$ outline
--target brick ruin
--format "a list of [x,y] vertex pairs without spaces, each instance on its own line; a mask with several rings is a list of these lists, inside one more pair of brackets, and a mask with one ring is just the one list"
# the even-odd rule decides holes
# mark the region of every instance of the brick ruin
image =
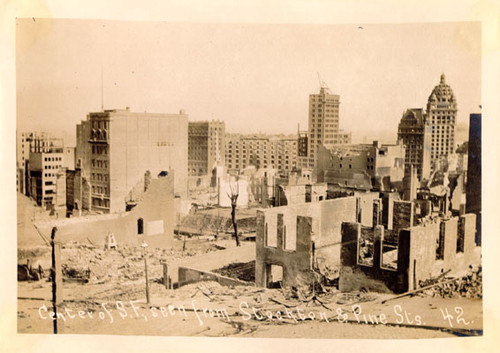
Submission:
[[373,200],[378,198],[378,193],[363,193],[359,195],[316,202],[292,205],[261,210],[257,212],[256,261],[256,273],[255,277],[257,286],[267,287],[275,285],[294,286],[312,282],[314,278],[313,270],[332,275],[339,272],[340,258],[341,226],[343,222],[353,222],[357,221],[366,226],[372,226]]
[[310,284],[319,279],[318,274],[337,278],[340,291],[361,290],[398,293],[416,289],[423,280],[436,277],[447,270],[456,275],[467,270],[470,265],[481,264],[481,247],[475,242],[476,223],[475,214],[467,214],[456,217],[445,217],[429,213],[429,204],[418,201],[398,201],[385,194],[380,199],[377,192],[305,204],[280,207],[259,211],[257,215],[256,261],[255,278],[257,286],[266,287],[282,286],[286,287]]

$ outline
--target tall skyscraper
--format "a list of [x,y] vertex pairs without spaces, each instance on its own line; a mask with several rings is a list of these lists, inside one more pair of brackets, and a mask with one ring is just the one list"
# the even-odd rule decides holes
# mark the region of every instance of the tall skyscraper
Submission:
[[442,156],[447,156],[454,153],[455,149],[455,131],[457,108],[457,102],[451,87],[446,83],[444,74],[441,74],[440,83],[434,88],[428,100],[426,115],[432,130],[431,139],[431,160],[434,162]]
[[328,149],[335,145],[351,143],[351,134],[340,131],[339,126],[339,95],[332,94],[328,87],[323,83],[320,88],[319,94],[311,94],[309,97],[309,109],[308,130],[309,134],[308,143],[308,160],[306,164],[309,168],[313,169],[316,165],[317,159],[317,150],[320,145],[324,145]]
[[425,115],[422,108],[409,108],[403,115],[398,126],[398,142],[402,142],[405,147],[405,174],[408,176],[412,165],[414,167],[420,180],[429,178],[431,162],[430,163],[431,143],[431,127],[428,121],[426,123]]
[[84,169],[87,165],[90,171],[81,173],[89,178],[91,191],[90,198],[90,209],[105,213],[125,211],[131,194],[144,190],[148,171],[151,176],[155,176],[164,171],[174,173],[174,192],[185,196],[187,187],[188,127],[188,116],[182,111],[178,114],[133,113],[128,108],[124,110],[109,110],[88,114],[87,120],[77,127],[77,143],[82,145],[77,145],[77,165]]

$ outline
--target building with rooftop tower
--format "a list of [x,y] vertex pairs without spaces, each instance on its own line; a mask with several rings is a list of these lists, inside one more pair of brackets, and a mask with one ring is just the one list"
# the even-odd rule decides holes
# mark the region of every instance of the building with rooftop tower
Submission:
[[447,156],[454,153],[455,149],[455,132],[457,108],[457,100],[450,86],[446,82],[445,74],[442,74],[438,85],[434,87],[428,99],[427,106],[426,117],[431,128],[431,160],[434,162],[443,156]]

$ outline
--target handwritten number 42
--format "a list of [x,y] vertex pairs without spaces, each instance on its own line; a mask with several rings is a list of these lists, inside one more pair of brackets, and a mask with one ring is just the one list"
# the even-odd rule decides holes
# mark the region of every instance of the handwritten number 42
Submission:
[[457,324],[463,323],[464,325],[468,325],[472,322],[467,321],[462,317],[463,315],[463,308],[459,307],[455,307],[454,310],[457,315],[456,317],[455,317],[449,313],[447,308],[443,309],[440,309],[441,312],[443,317],[443,320],[448,321],[450,327],[453,327],[453,323],[455,320]]

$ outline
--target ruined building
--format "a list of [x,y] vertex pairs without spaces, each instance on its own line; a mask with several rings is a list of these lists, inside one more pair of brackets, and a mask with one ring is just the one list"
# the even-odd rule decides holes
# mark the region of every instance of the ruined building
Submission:
[[84,217],[64,218],[37,221],[36,225],[40,232],[48,237],[51,233],[52,227],[56,226],[58,230],[57,236],[62,242],[73,241],[84,243],[88,242],[100,246],[105,244],[106,238],[109,234],[113,234],[119,247],[125,244],[139,246],[144,239],[151,246],[169,247],[172,243],[175,220],[174,175],[161,173],[157,175],[152,175],[146,189],[137,200],[137,204],[131,211],[108,214],[100,214],[88,215]]
[[[358,221],[367,226],[372,226],[373,216],[374,199],[378,199],[378,193],[360,193],[355,196],[322,201],[277,207],[258,211],[257,215],[256,244],[256,268],[255,277],[257,286],[271,287],[279,284],[285,286],[295,286],[312,282],[314,277],[313,269],[333,275],[339,271],[340,257],[341,225],[343,221]],[[375,208],[381,209],[378,204]]]
[[330,285],[337,280],[340,291],[364,290],[386,292],[403,292],[417,288],[425,280],[450,270],[453,275],[467,270],[470,265],[480,264],[481,250],[475,239],[475,214],[467,214],[457,217],[441,217],[431,200],[402,201],[390,199],[384,194],[380,199],[378,193],[359,193],[353,196],[307,204],[280,207],[259,211],[257,217],[256,260],[255,278],[257,286],[268,287],[282,286],[289,287],[319,284]]
[[466,214],[460,217],[444,218],[436,218],[417,225],[414,202],[399,201],[394,204],[394,213],[407,224],[387,231],[382,225],[367,227],[355,222],[347,222],[342,225],[341,269],[338,288],[342,291],[365,290],[383,292],[404,292],[420,288],[425,280],[436,277],[445,272],[455,275],[463,273],[472,265],[479,265],[481,261],[481,249],[475,241],[475,214]]
[[331,184],[368,190],[375,189],[381,191],[389,191],[394,188],[394,184],[402,182],[404,175],[404,168],[405,152],[403,144],[389,145],[384,145],[374,140],[372,145],[367,144],[357,145],[335,146],[329,149],[321,145],[318,149],[317,174],[317,182],[325,182]]

